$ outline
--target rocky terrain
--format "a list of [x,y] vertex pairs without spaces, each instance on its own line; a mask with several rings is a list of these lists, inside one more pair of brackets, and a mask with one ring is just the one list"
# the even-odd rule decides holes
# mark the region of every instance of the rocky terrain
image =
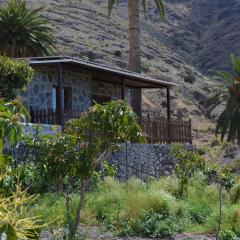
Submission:
[[[192,117],[194,122],[201,123],[205,122],[203,102],[215,91],[219,84],[217,80],[210,76],[210,70],[228,68],[230,63],[229,56],[231,52],[238,52],[240,30],[239,19],[240,2],[236,0],[165,0],[166,12],[166,19],[161,22],[152,1],[148,1],[148,19],[144,18],[143,13],[141,18],[142,66],[142,72],[161,79],[161,76],[166,76],[180,85],[172,94],[174,114],[178,117]],[[110,19],[107,18],[107,0],[27,0],[28,4],[34,7],[45,6],[44,16],[51,21],[57,41],[56,55],[66,55],[75,56],[113,66],[127,69],[128,45],[128,37],[127,0],[119,0],[119,6],[115,8]],[[164,92],[160,90],[149,90],[144,92],[143,101],[145,109],[160,112],[165,103]]]

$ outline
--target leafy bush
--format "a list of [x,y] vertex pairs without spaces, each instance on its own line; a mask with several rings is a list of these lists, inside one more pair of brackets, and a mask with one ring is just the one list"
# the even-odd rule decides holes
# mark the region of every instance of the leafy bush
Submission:
[[237,236],[236,235],[233,231],[229,230],[224,230],[226,231],[220,231],[219,236],[219,240],[237,240]]
[[33,74],[33,70],[32,69],[26,62],[20,61],[14,61],[9,58],[5,57],[0,57],[0,98],[6,98],[7,100],[11,100],[15,98],[17,94],[17,91],[22,91],[23,89],[32,78]]
[[155,238],[159,237],[164,238],[171,238],[177,233],[182,231],[182,227],[178,224],[177,224],[175,219],[170,218],[170,217],[163,214],[159,214],[154,212],[147,212],[144,217],[138,224],[137,229],[137,233],[145,237],[150,237]]
[[[16,183],[15,190],[11,195],[7,197],[1,194],[0,195],[0,238],[15,240],[20,239],[38,239],[38,235],[39,231],[44,225],[42,225],[40,219],[37,217],[31,217],[27,215],[29,208],[36,199],[36,196],[29,196],[26,191],[22,191],[20,185]],[[6,176],[4,174],[0,175],[0,181]]]
[[103,168],[99,171],[95,171],[92,178],[91,183],[90,181],[90,186],[91,190],[99,190],[100,188],[101,181],[103,181],[105,177],[110,177],[114,178],[116,176],[117,170],[116,166],[114,165],[109,164],[108,162],[104,162],[103,164]]
[[168,177],[161,177],[160,179],[152,181],[153,182],[149,184],[149,190],[153,191],[157,191],[157,190],[161,189],[168,193],[172,195],[177,196],[179,192],[178,181],[178,179],[176,177],[172,176]]
[[174,205],[175,201],[175,200],[173,197],[161,190],[158,191],[149,193],[147,196],[147,200],[150,210],[156,213],[168,216],[170,215],[170,210],[173,205]]

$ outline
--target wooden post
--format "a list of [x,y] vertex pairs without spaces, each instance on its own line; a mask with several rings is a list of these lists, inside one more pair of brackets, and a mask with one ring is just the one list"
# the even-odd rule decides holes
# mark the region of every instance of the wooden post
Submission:
[[122,76],[121,81],[121,98],[124,102],[125,98],[125,80]]
[[168,128],[167,126],[168,132],[168,143],[171,144],[171,112],[170,97],[170,90],[167,86],[167,124]]
[[192,123],[190,118],[189,121],[189,131],[190,141],[191,146],[192,144]]
[[168,123],[171,119],[171,113],[170,98],[170,90],[171,89],[167,88],[167,117]]
[[58,94],[57,100],[58,98],[57,106],[58,120],[58,124],[62,126],[62,129],[64,124],[63,119],[63,94],[62,89],[63,89],[62,85],[63,79],[63,68],[61,64],[59,64],[58,67],[58,91],[57,96]]

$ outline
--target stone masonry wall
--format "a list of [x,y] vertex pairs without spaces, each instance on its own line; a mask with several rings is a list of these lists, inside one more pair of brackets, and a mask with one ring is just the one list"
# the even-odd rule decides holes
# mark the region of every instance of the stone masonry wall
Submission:
[[118,167],[117,177],[122,180],[128,179],[132,177],[137,177],[143,180],[150,176],[159,178],[161,176],[167,176],[173,173],[174,168],[175,164],[175,160],[171,157],[170,152],[171,145],[147,144],[123,144],[116,152],[112,153],[108,161]]
[[[113,100],[121,99],[121,90],[120,86],[91,80],[91,76],[89,75],[79,73],[65,70],[64,72],[63,87],[71,87],[72,91],[72,110],[75,112],[84,112],[91,106],[92,102],[92,95],[111,96]],[[29,83],[27,91],[20,97],[24,105],[30,108],[31,107],[34,109],[47,109],[52,107],[52,90],[53,86],[57,86],[58,82],[58,73],[57,69],[44,67],[35,68],[34,77],[30,83]],[[127,102],[130,102],[130,91],[126,90],[126,96]]]

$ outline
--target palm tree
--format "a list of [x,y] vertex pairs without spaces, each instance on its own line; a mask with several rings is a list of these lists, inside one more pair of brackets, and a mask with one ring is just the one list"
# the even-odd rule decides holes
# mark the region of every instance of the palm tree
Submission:
[[54,40],[52,34],[51,35],[52,29],[48,25],[48,21],[40,16],[40,12],[42,8],[35,9],[31,9],[27,8],[26,3],[22,0],[10,0],[5,7],[0,8],[0,53],[7,56],[12,57],[40,56],[52,54],[54,48]]
[[216,132],[217,134],[221,134],[222,141],[226,134],[227,136],[227,140],[230,141],[235,142],[233,141],[237,140],[239,145],[240,143],[240,58],[233,54],[232,53],[231,57],[234,74],[233,74],[226,72],[219,72],[219,75],[225,79],[227,81],[228,97],[226,106],[224,110],[220,116],[218,120],[216,128]]
[[[141,72],[141,58],[140,35],[140,0],[128,0],[128,12],[129,24],[128,28],[129,34],[129,65],[128,63],[129,70],[136,72]],[[139,89],[133,89],[131,93],[131,104],[135,112],[141,117],[141,90]],[[155,3],[158,10],[160,14],[160,18],[163,19],[165,15],[164,6],[162,0],[154,0]],[[119,1],[117,0],[108,0],[108,15],[110,16],[114,5]],[[144,12],[145,14],[146,12],[146,0],[142,0],[142,4]]]

